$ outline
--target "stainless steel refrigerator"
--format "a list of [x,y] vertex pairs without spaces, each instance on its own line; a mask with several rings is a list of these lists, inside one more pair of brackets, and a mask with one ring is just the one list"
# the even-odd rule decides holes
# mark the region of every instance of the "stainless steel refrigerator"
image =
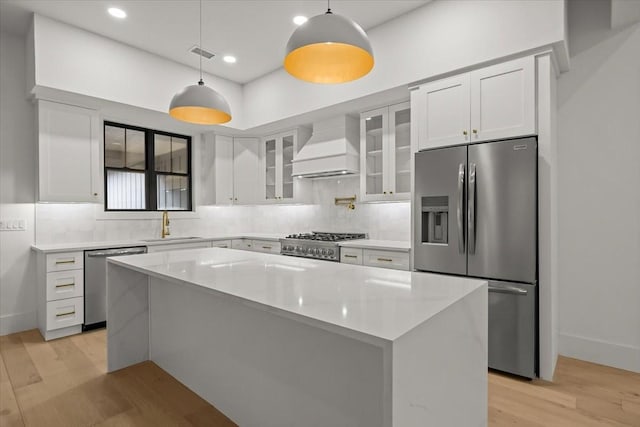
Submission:
[[537,297],[538,256],[537,241],[537,143],[535,137],[523,138],[427,150],[416,153],[415,160],[414,239],[414,266],[416,270],[483,278],[489,280],[489,367],[495,369],[531,378],[538,374]]

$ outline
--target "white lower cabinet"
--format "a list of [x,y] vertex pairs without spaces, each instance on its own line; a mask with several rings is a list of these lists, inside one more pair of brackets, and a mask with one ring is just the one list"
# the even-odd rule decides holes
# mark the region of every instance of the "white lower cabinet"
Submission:
[[252,240],[252,250],[257,252],[272,253],[279,254],[281,250],[280,242],[268,240]]
[[216,248],[232,248],[232,241],[230,240],[222,240],[218,241],[212,241],[211,243],[211,247]]
[[46,307],[47,307],[46,322],[47,331],[51,331],[76,325],[81,325],[84,321],[84,300],[83,295],[79,297],[71,298],[47,302]]
[[410,257],[408,252],[405,252],[382,250],[363,249],[363,265],[377,267],[402,270],[410,270]]
[[232,249],[248,250],[252,250],[252,240],[248,239],[234,239],[231,241],[232,247],[231,245]]
[[80,333],[84,319],[84,254],[81,250],[74,252],[46,254],[39,253],[37,260],[37,289],[38,305],[37,309],[38,327],[44,339],[49,340],[75,334]]
[[345,263],[359,265],[363,265],[363,249],[357,248],[351,248],[342,247],[340,250],[340,262]]

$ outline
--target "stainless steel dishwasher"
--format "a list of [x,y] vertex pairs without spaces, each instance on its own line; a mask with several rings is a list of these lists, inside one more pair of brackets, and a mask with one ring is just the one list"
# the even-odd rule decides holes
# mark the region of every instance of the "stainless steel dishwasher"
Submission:
[[120,248],[93,250],[84,252],[84,323],[82,328],[84,331],[104,327],[106,326],[106,263],[108,257],[142,254],[147,252],[147,248],[143,246],[141,247]]

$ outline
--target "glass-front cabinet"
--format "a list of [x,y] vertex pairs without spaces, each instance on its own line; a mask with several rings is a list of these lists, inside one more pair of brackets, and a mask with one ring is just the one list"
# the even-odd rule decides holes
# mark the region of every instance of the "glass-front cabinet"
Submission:
[[410,105],[408,101],[400,104],[393,105],[361,113],[361,193],[363,201],[396,200],[410,199],[410,186],[411,182],[410,167],[411,154],[410,145]]
[[300,136],[305,143],[311,133],[305,129],[295,129],[293,130],[262,138],[261,150],[261,154],[264,184],[264,201],[267,203],[285,203],[298,202],[303,195],[299,194],[304,188],[303,183],[296,182],[300,179],[294,179],[293,172],[293,165],[292,161],[298,148],[298,143]]

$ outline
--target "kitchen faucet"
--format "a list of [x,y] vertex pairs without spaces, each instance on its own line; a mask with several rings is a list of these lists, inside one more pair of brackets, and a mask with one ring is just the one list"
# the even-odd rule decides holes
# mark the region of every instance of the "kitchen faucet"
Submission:
[[169,218],[168,211],[163,211],[162,216],[162,224],[161,237],[164,238],[168,235],[170,235],[170,231],[169,226],[170,223]]

